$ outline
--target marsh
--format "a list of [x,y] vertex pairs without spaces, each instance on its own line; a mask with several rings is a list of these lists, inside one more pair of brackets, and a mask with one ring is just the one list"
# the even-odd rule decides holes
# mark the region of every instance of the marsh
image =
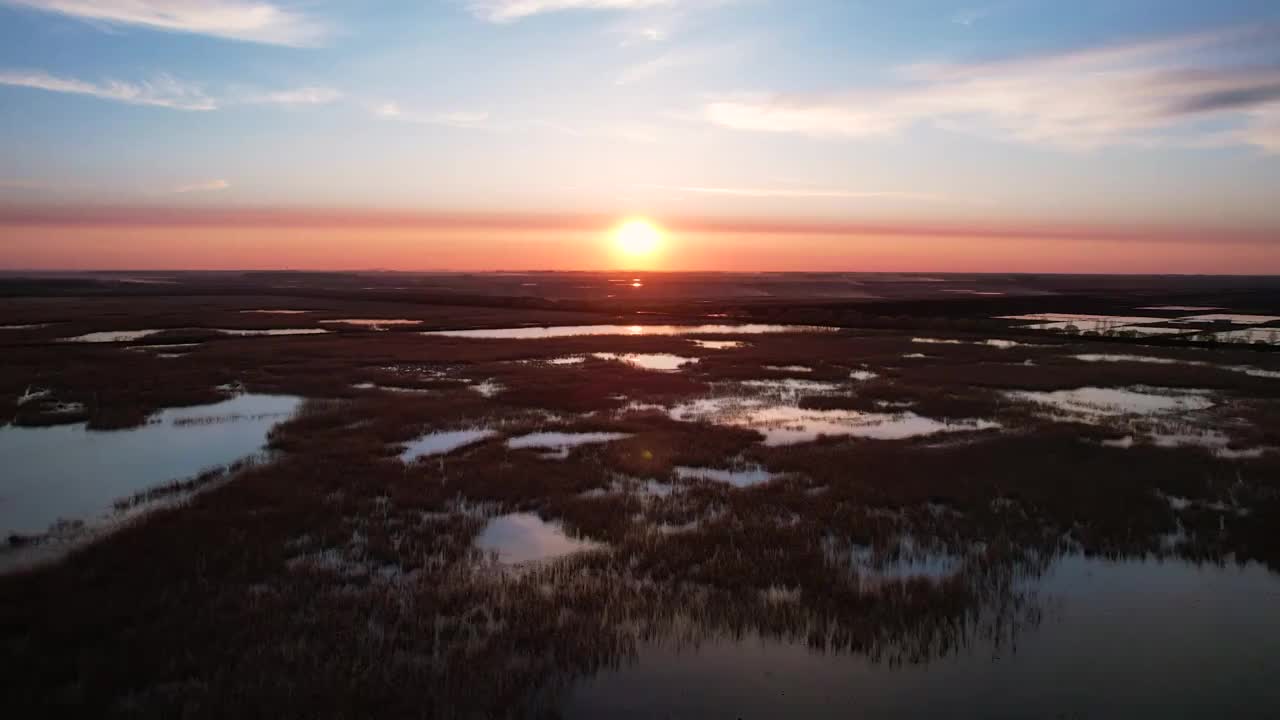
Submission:
[[[8,425],[0,430],[7,534],[0,604],[17,705],[41,709],[114,707],[154,717],[193,707],[209,717],[269,706],[323,715],[376,682],[386,712],[446,716],[766,716],[927,715],[942,701],[990,713],[1171,714],[1280,708],[1270,677],[1280,670],[1280,629],[1271,616],[1279,579],[1280,359],[1265,347],[1174,341],[1162,337],[1050,334],[991,316],[1039,313],[1019,296],[929,302],[888,322],[872,300],[818,316],[806,300],[770,303],[767,329],[749,319],[759,308],[730,309],[743,323],[704,326],[704,302],[668,305],[661,325],[604,323],[618,308],[518,311],[475,305],[459,308],[377,296],[376,309],[296,288],[279,302],[307,313],[263,313],[261,299],[230,294],[186,311],[180,291],[167,302],[110,293],[106,301],[29,298],[0,304],[5,359],[0,385]],[[61,343],[61,338],[115,332],[123,312],[133,327],[253,329],[253,333],[115,335],[108,343]],[[1250,302],[1204,294],[1196,306],[1245,307],[1264,317],[1275,296],[1260,288]],[[376,328],[344,320],[364,316],[415,319]],[[303,316],[329,332],[284,335]],[[992,311],[991,303],[1021,303],[1024,313]],[[972,331],[956,330],[958,313],[970,313]],[[507,329],[449,331],[447,323]]]

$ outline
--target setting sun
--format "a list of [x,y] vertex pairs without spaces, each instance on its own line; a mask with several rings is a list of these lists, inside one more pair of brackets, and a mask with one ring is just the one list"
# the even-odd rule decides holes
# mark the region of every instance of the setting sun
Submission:
[[613,239],[621,253],[631,259],[642,259],[653,255],[658,249],[663,239],[663,232],[651,222],[642,218],[628,219],[613,231]]

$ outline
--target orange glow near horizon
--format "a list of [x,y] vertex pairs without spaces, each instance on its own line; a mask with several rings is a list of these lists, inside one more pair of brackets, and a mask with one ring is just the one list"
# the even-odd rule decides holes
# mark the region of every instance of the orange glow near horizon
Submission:
[[0,227],[0,269],[98,270],[238,270],[242,269],[456,271],[519,270],[776,271],[1120,273],[1257,274],[1280,272],[1280,256],[1266,243],[1228,238],[1215,242],[1215,253],[1207,258],[1202,245],[1157,237],[1122,241],[1084,237],[1072,238],[856,234],[820,235],[801,233],[679,232],[679,253],[667,252],[642,266],[621,256],[608,231],[564,230],[440,230],[401,228],[191,227],[177,226],[111,227],[38,225]]
[[258,269],[335,270],[439,270],[848,271],[1280,274],[1280,255],[1274,251],[1277,234],[1264,230],[1054,224],[866,222],[754,218],[664,218],[660,227],[654,220],[583,215],[488,215],[226,209],[62,208],[0,208],[0,270],[92,270],[96,269],[217,270]]

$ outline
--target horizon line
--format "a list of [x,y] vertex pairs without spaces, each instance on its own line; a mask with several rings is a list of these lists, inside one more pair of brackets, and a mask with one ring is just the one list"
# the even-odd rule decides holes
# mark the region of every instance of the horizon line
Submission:
[[[295,273],[299,274],[368,273],[401,274],[556,274],[586,273],[607,274],[675,275],[688,274],[755,275],[894,275],[927,276],[949,275],[958,276],[1006,276],[1065,277],[1080,276],[1127,277],[1280,278],[1280,273],[1264,273],[1094,272],[1002,271],[906,270],[699,270],[664,270],[625,268],[565,269],[529,269],[507,268],[481,269],[406,269],[360,268],[302,269],[265,266],[232,268],[167,268],[163,269],[98,267],[94,268],[0,268],[0,274],[44,273],[49,274],[94,274],[101,273],[124,274],[206,273]],[[891,298],[861,298],[865,300],[891,300]]]
[[1075,223],[1062,221],[1014,222],[959,220],[924,221],[897,219],[868,221],[830,218],[807,219],[772,216],[731,216],[664,215],[644,212],[602,213],[445,211],[400,209],[316,208],[292,206],[254,206],[220,207],[124,205],[52,205],[0,206],[0,227],[124,227],[393,228],[433,230],[606,231],[628,217],[648,217],[667,232],[758,235],[869,236],[1060,239],[1185,242],[1212,239],[1249,243],[1280,243],[1280,228],[1256,229],[1147,223]]

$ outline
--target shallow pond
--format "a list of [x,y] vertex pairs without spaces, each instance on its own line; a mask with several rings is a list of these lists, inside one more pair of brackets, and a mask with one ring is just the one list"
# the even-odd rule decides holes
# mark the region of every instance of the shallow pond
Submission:
[[421,324],[422,320],[406,319],[377,319],[348,318],[342,319],[319,320],[323,324],[336,324],[367,328],[373,330],[384,330],[392,326],[397,326],[416,325]]
[[1072,414],[1086,416],[1109,416],[1177,414],[1209,408],[1216,404],[1207,392],[1165,388],[1115,388],[1083,387],[1074,389],[1045,392],[1031,391],[1012,391],[1005,394],[1011,399],[1027,401],[1048,406]]
[[794,397],[804,393],[819,394],[830,393],[841,389],[841,385],[837,383],[794,378],[748,380],[740,382],[742,386],[750,389],[753,393],[758,392],[768,393],[785,397]]
[[6,426],[0,429],[0,522],[0,533],[34,534],[44,532],[58,519],[89,520],[112,509],[113,502],[169,481],[184,479],[210,468],[232,462],[261,451],[271,427],[293,414],[301,400],[292,396],[242,395],[216,404],[163,410],[155,414],[145,426],[126,430],[90,431],[83,423],[38,428]]
[[808,366],[800,365],[764,365],[763,369],[773,372],[794,373],[809,373],[813,372],[813,368]]
[[179,331],[214,333],[235,336],[282,336],[323,334],[330,331],[319,328],[250,329],[201,328],[163,328],[157,329],[106,331],[93,332],[71,337],[60,338],[58,342],[99,343],[130,342],[164,332]]
[[189,349],[200,347],[203,343],[194,342],[190,343],[181,343],[159,344],[148,345],[144,344],[132,345],[128,348],[133,351],[158,351],[165,352],[177,350],[191,350]]
[[667,353],[631,353],[619,354],[603,352],[593,353],[593,357],[599,359],[620,361],[643,369],[672,372],[680,369],[682,365],[698,362],[698,358],[685,357]]
[[694,339],[690,341],[698,347],[705,349],[721,350],[728,349],[742,348],[745,344],[740,341],[725,341],[703,340]]
[[1032,313],[1019,315],[995,316],[999,319],[1005,319],[1050,322],[1069,322],[1073,321],[1092,322],[1109,322],[1115,324],[1138,324],[1166,322],[1167,318],[1143,316],[1129,316],[1098,314],[1061,313]]
[[1128,354],[1109,354],[1088,353],[1073,355],[1075,359],[1087,362],[1134,362],[1167,365],[1181,365],[1214,368],[1233,372],[1237,372],[1256,377],[1275,378],[1280,379],[1280,371],[1240,365],[1223,365],[1202,361]]
[[1192,312],[1219,310],[1224,308],[1213,306],[1200,306],[1178,305],[1160,305],[1158,306],[1148,306],[1136,308],[1140,310],[1181,311]]
[[[1280,327],[1255,327],[1280,320],[1280,316],[1221,313],[1196,314],[1162,318],[1139,316],[1119,316],[1061,313],[1036,313],[1023,315],[997,316],[997,319],[1028,321],[1038,321],[1038,324],[1022,325],[1020,329],[1053,331],[1115,333],[1142,335],[1187,335],[1189,339],[1223,342],[1264,343],[1273,344],[1280,343]],[[1197,330],[1196,325],[1206,329],[1211,325],[1225,323],[1246,328],[1205,333],[1191,337]],[[1209,309],[1190,306],[1157,306],[1145,309],[1178,310],[1187,311]]]
[[108,331],[92,332],[73,337],[61,338],[60,341],[67,342],[100,343],[117,342],[126,342],[143,338],[164,331],[159,329],[142,330]]
[[911,341],[918,344],[975,345],[983,345],[1000,349],[1010,349],[1016,347],[1038,347],[1034,345],[1005,339],[991,338],[979,341],[973,341],[954,339],[945,339],[925,337],[913,337]]
[[707,479],[732,485],[736,487],[748,487],[764,483],[774,479],[780,476],[760,466],[753,466],[741,469],[731,470],[697,467],[678,466],[673,469],[676,476],[683,479]]
[[530,513],[513,513],[492,518],[477,536],[474,545],[479,550],[496,553],[498,562],[511,565],[550,560],[583,551],[602,548],[601,544],[587,540],[568,536],[559,523],[543,521],[538,515]]
[[36,329],[46,327],[48,323],[36,323],[32,324],[16,324],[0,325],[0,330],[21,330]]
[[486,398],[493,398],[500,394],[506,389],[503,385],[492,380],[485,380],[483,381],[469,385],[469,389]]
[[473,429],[469,430],[447,431],[429,433],[411,441],[405,444],[405,448],[400,457],[402,461],[408,463],[423,457],[446,454],[466,446],[480,442],[496,435],[496,431],[483,429]]
[[305,335],[324,334],[330,331],[320,328],[294,328],[252,329],[238,329],[212,328],[213,332],[236,336],[282,336]]
[[1044,615],[1039,625],[1021,630],[1014,644],[997,650],[975,637],[951,656],[921,664],[875,663],[862,656],[819,652],[800,641],[750,632],[674,633],[640,645],[633,656],[573,685],[565,695],[559,711],[564,718],[758,718],[1117,717],[1280,717],[1280,615],[1273,610],[1280,599],[1280,576],[1258,565],[1221,568],[1170,561],[1110,561],[1073,556],[1059,560],[1034,585]]
[[602,432],[583,432],[579,433],[565,432],[538,432],[510,438],[507,442],[507,446],[512,449],[542,449],[564,451],[577,446],[610,442],[630,437],[630,433]]
[[1065,313],[1036,313],[1027,315],[997,316],[998,319],[1029,321],[1038,321],[1038,324],[1024,325],[1020,329],[1052,331],[1111,333],[1115,332],[1132,333],[1136,335],[1184,334],[1192,331],[1185,328],[1152,327],[1148,326],[1174,322],[1173,318],[1165,318],[1141,316],[1121,316]]
[[601,325],[538,327],[498,328],[485,329],[429,331],[422,334],[449,337],[493,339],[531,339],[554,338],[591,335],[664,336],[702,334],[754,334],[800,332],[828,332],[836,329],[814,326],[753,324],[731,325]]
[[939,421],[910,412],[888,413],[872,413],[853,410],[814,410],[752,398],[721,397],[696,400],[673,407],[668,413],[674,420],[688,422],[708,422],[752,429],[764,435],[766,445],[773,446],[810,442],[822,436],[853,436],[873,439],[894,440],[940,433],[984,430],[998,428],[998,423],[981,420]]
[[1010,399],[1034,402],[1042,407],[1039,415],[1051,420],[1082,422],[1111,428],[1124,437],[1102,441],[1105,446],[1123,448],[1146,445],[1165,448],[1199,447],[1225,459],[1246,459],[1260,457],[1274,449],[1266,446],[1230,447],[1233,438],[1221,429],[1231,427],[1231,423],[1218,427],[1222,421],[1211,413],[1200,412],[1216,406],[1217,402],[1212,394],[1202,390],[1147,387],[1107,388],[1089,387],[1049,392],[1016,391],[1004,393]]
[[1176,364],[1199,365],[1209,365],[1202,362],[1150,356],[1126,354],[1086,353],[1071,356],[1074,358],[1086,362],[1140,362],[1154,364]]
[[912,343],[923,344],[951,344],[960,345],[967,344],[967,342],[963,340],[953,339],[947,339],[924,337],[913,337],[911,340]]
[[1248,459],[1260,457],[1275,450],[1268,447],[1230,448],[1231,438],[1223,432],[1212,429],[1181,427],[1164,428],[1157,426],[1143,429],[1140,433],[1127,435],[1119,439],[1101,441],[1104,446],[1125,449],[1144,444],[1167,448],[1186,447],[1198,447],[1207,449],[1217,456],[1228,459]]

